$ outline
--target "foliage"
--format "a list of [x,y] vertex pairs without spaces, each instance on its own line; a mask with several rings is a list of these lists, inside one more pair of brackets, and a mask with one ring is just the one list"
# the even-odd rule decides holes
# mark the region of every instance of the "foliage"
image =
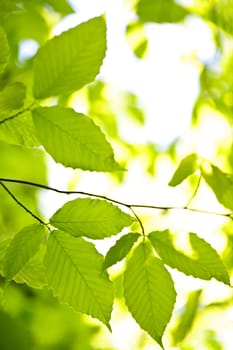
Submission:
[[[233,266],[232,251],[233,184],[232,139],[229,145],[223,140],[215,146],[212,159],[207,159],[194,147],[181,155],[182,137],[164,150],[149,141],[143,145],[131,143],[121,135],[121,124],[125,120],[142,129],[147,121],[137,93],[130,91],[114,91],[120,106],[110,97],[111,85],[103,80],[99,80],[98,75],[107,58],[107,22],[104,15],[91,18],[58,35],[51,35],[55,22],[74,12],[68,1],[37,0],[33,1],[3,0],[0,5],[0,169],[1,203],[0,218],[1,228],[0,255],[1,297],[4,301],[0,316],[0,324],[4,336],[0,340],[0,347],[6,349],[18,348],[27,349],[93,349],[92,338],[100,326],[91,326],[79,315],[72,315],[51,297],[50,290],[60,303],[69,305],[73,310],[89,315],[103,323],[110,331],[114,300],[118,301],[121,287],[125,306],[137,323],[164,350],[168,343],[167,334],[171,334],[173,344],[184,344],[199,314],[199,306],[202,302],[202,314],[207,313],[211,306],[206,305],[200,288],[188,293],[179,317],[176,304],[180,291],[177,271],[201,281],[203,289],[215,280],[229,291],[231,286],[230,278]],[[189,6],[181,5],[174,1],[139,0],[131,10],[135,21],[127,23],[125,35],[137,60],[144,60],[150,45],[146,25],[181,25],[189,18],[199,18],[212,32],[218,54],[210,64],[197,59],[200,68],[200,91],[194,105],[190,130],[201,128],[206,108],[216,114],[231,128],[232,120],[232,79],[231,66],[233,54],[225,48],[232,39],[232,2],[195,1]],[[101,181],[99,185],[99,194],[76,189],[76,185],[61,189],[48,185],[48,161],[61,168],[72,168],[72,176],[90,176],[89,185],[95,176],[104,175],[104,182],[117,180],[117,186],[127,185],[126,176],[132,165],[131,160],[137,160],[144,155],[144,162],[141,168],[144,175],[156,179],[160,160],[168,159],[172,167],[169,184],[171,191],[178,191],[183,186],[191,195],[183,206],[162,206],[158,204],[134,204],[101,194]],[[224,250],[219,249],[213,240],[188,228],[185,232],[176,232],[168,217],[174,210],[222,217],[228,223],[218,229],[227,243]],[[38,303],[54,312],[59,311],[88,336],[81,346],[75,335],[76,329],[64,330],[64,338],[54,331],[56,342],[40,338]],[[56,208],[54,214],[43,214],[40,195],[42,191],[75,196]],[[203,188],[209,190],[220,210],[215,210],[191,205]],[[147,209],[167,214],[166,230],[157,224],[150,228],[150,221],[143,211]],[[33,39],[39,49],[28,58],[20,58],[20,48],[25,39]],[[219,344],[213,330],[203,336],[210,349]],[[99,252],[98,243],[116,238],[105,254]],[[76,97],[84,99],[87,108],[85,114],[75,102]],[[123,282],[120,288],[116,283],[114,272],[120,264],[118,278]],[[21,309],[23,303],[25,308],[34,307],[34,312]],[[228,305],[232,297],[232,291],[224,303]],[[28,313],[29,322],[22,317],[23,312]],[[13,304],[14,297],[24,302]],[[170,321],[176,324],[171,330]],[[9,336],[9,328],[14,336]]]

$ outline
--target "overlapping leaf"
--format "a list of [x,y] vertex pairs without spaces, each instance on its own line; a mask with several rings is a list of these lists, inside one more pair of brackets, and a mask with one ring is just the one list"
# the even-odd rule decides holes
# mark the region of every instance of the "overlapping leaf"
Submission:
[[198,166],[198,158],[196,154],[194,152],[183,159],[182,160],[180,163],[173,176],[169,183],[170,186],[176,186],[183,182],[187,177],[191,175],[197,170]]
[[176,298],[176,293],[174,288],[174,284],[169,273],[165,268],[162,262],[154,256],[151,250],[151,246],[147,243],[144,242],[137,246],[127,263],[126,270],[124,274],[124,296],[129,310],[139,325],[145,330],[162,346],[162,337],[165,329],[170,319]]
[[38,136],[39,139],[47,151],[53,157],[56,162],[59,162],[68,167],[76,168],[80,168],[84,170],[101,171],[110,171],[121,170],[121,169],[114,159],[113,151],[110,145],[106,140],[104,135],[98,126],[95,125],[91,119],[84,115],[76,112],[69,108],[55,106],[53,107],[42,107],[38,108],[33,111],[33,119]]
[[10,243],[6,251],[5,259],[4,264],[4,274],[7,279],[12,279],[26,264],[30,259],[32,257],[36,254],[39,248],[44,236],[44,227],[38,224],[34,224],[24,228],[16,234]]
[[106,49],[106,27],[103,17],[97,17],[79,25],[55,37],[46,43],[40,50],[35,60],[34,69],[34,81],[33,90],[35,98],[43,98],[51,96],[65,95],[73,92],[79,89],[86,84],[90,83],[98,73],[104,57]]
[[233,176],[227,174],[223,172],[217,167],[213,165],[208,163],[209,164],[203,164],[202,169],[201,167],[203,177],[214,193],[218,201],[222,204],[227,208],[233,210],[233,190],[232,192],[233,184]]
[[124,227],[128,226],[133,222],[133,218],[119,209],[119,208],[108,202],[103,200],[84,198],[79,198],[65,203],[50,219],[50,224],[75,236],[84,236],[95,239],[101,239],[105,237],[109,237],[120,232]]
[[5,32],[1,26],[0,28],[0,63],[0,74],[3,72],[8,62],[9,54],[9,49],[7,37]]
[[187,233],[189,241],[192,251],[192,255],[187,255],[175,248],[170,231],[166,230],[164,231],[155,231],[150,233],[148,237],[152,243],[155,249],[158,254],[166,264],[173,268],[175,268],[187,275],[191,275],[195,277],[207,280],[214,278],[230,286],[229,276],[226,269],[217,253],[211,245],[204,240],[193,233]]
[[51,233],[48,242],[48,247],[45,262],[48,285],[59,298],[61,302],[66,303],[76,310],[87,314],[98,319],[110,328],[109,323],[112,309],[113,297],[112,285],[108,278],[107,274],[102,270],[103,262],[103,257],[96,251],[95,246],[81,238],[76,238],[71,236],[64,232],[58,230]]
[[110,249],[107,253],[104,262],[104,268],[107,268],[113,265],[125,258],[133,246],[140,236],[140,234],[136,233],[128,233],[120,238]]

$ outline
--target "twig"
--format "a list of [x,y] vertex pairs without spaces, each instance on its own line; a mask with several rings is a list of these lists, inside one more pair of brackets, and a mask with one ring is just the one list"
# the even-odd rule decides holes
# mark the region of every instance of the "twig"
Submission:
[[0,181],[0,184],[4,189],[17,204],[21,207],[35,219],[41,223],[42,224],[47,226],[48,225],[30,210],[14,196],[14,194],[8,189],[4,183]]

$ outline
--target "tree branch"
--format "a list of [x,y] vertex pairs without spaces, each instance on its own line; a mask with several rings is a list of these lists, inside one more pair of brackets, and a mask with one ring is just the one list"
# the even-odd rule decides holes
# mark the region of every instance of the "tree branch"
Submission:
[[3,124],[8,121],[16,118],[26,112],[31,110],[32,106],[34,105],[36,101],[33,101],[32,104],[27,107],[25,107],[25,108],[10,116],[5,118],[6,119],[0,120],[0,125]]
[[34,183],[34,182],[16,179],[0,178],[0,181],[3,186],[2,182],[15,183],[31,186],[51,191],[62,194],[76,194],[81,195],[98,198],[129,208],[133,213],[140,225],[143,232],[144,230],[141,221],[133,211],[132,208],[140,208],[160,210],[168,211],[169,210],[183,210],[195,212],[204,214],[215,215],[229,218],[233,219],[233,213],[222,213],[194,208],[188,207],[187,205],[183,206],[164,206],[137,204],[132,204],[124,202],[102,195],[87,192],[83,191],[76,191],[62,190],[49,186],[44,185],[39,183]]
[[42,224],[46,226],[48,225],[30,210],[14,196],[14,195],[6,186],[1,180],[0,183],[0,184],[3,188],[17,204],[21,207],[35,219],[41,223]]

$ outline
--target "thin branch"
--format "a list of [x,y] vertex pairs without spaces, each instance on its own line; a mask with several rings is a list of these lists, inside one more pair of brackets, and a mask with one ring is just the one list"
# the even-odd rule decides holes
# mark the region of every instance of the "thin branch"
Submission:
[[8,189],[4,183],[0,181],[0,184],[4,189],[17,204],[21,207],[35,219],[41,223],[42,224],[47,226],[48,225],[44,222],[36,215],[31,211],[22,203],[16,198],[12,192]]
[[35,103],[35,101],[33,101],[32,104],[27,107],[25,107],[25,108],[10,116],[5,118],[6,119],[0,120],[0,125],[5,123],[6,122],[16,118],[22,114],[26,112],[31,110],[32,107]]
[[31,186],[55,192],[57,193],[70,195],[71,194],[75,194],[98,198],[101,199],[129,208],[132,212],[132,208],[140,208],[160,210],[168,211],[169,210],[182,210],[191,211],[199,213],[206,214],[221,216],[229,218],[233,218],[233,213],[222,213],[211,211],[194,208],[189,207],[185,206],[164,206],[137,204],[131,204],[124,202],[102,195],[87,192],[81,191],[74,191],[62,190],[49,186],[44,185],[39,183],[35,183],[30,181],[20,180],[16,179],[0,178],[0,182],[5,182],[22,184]]

